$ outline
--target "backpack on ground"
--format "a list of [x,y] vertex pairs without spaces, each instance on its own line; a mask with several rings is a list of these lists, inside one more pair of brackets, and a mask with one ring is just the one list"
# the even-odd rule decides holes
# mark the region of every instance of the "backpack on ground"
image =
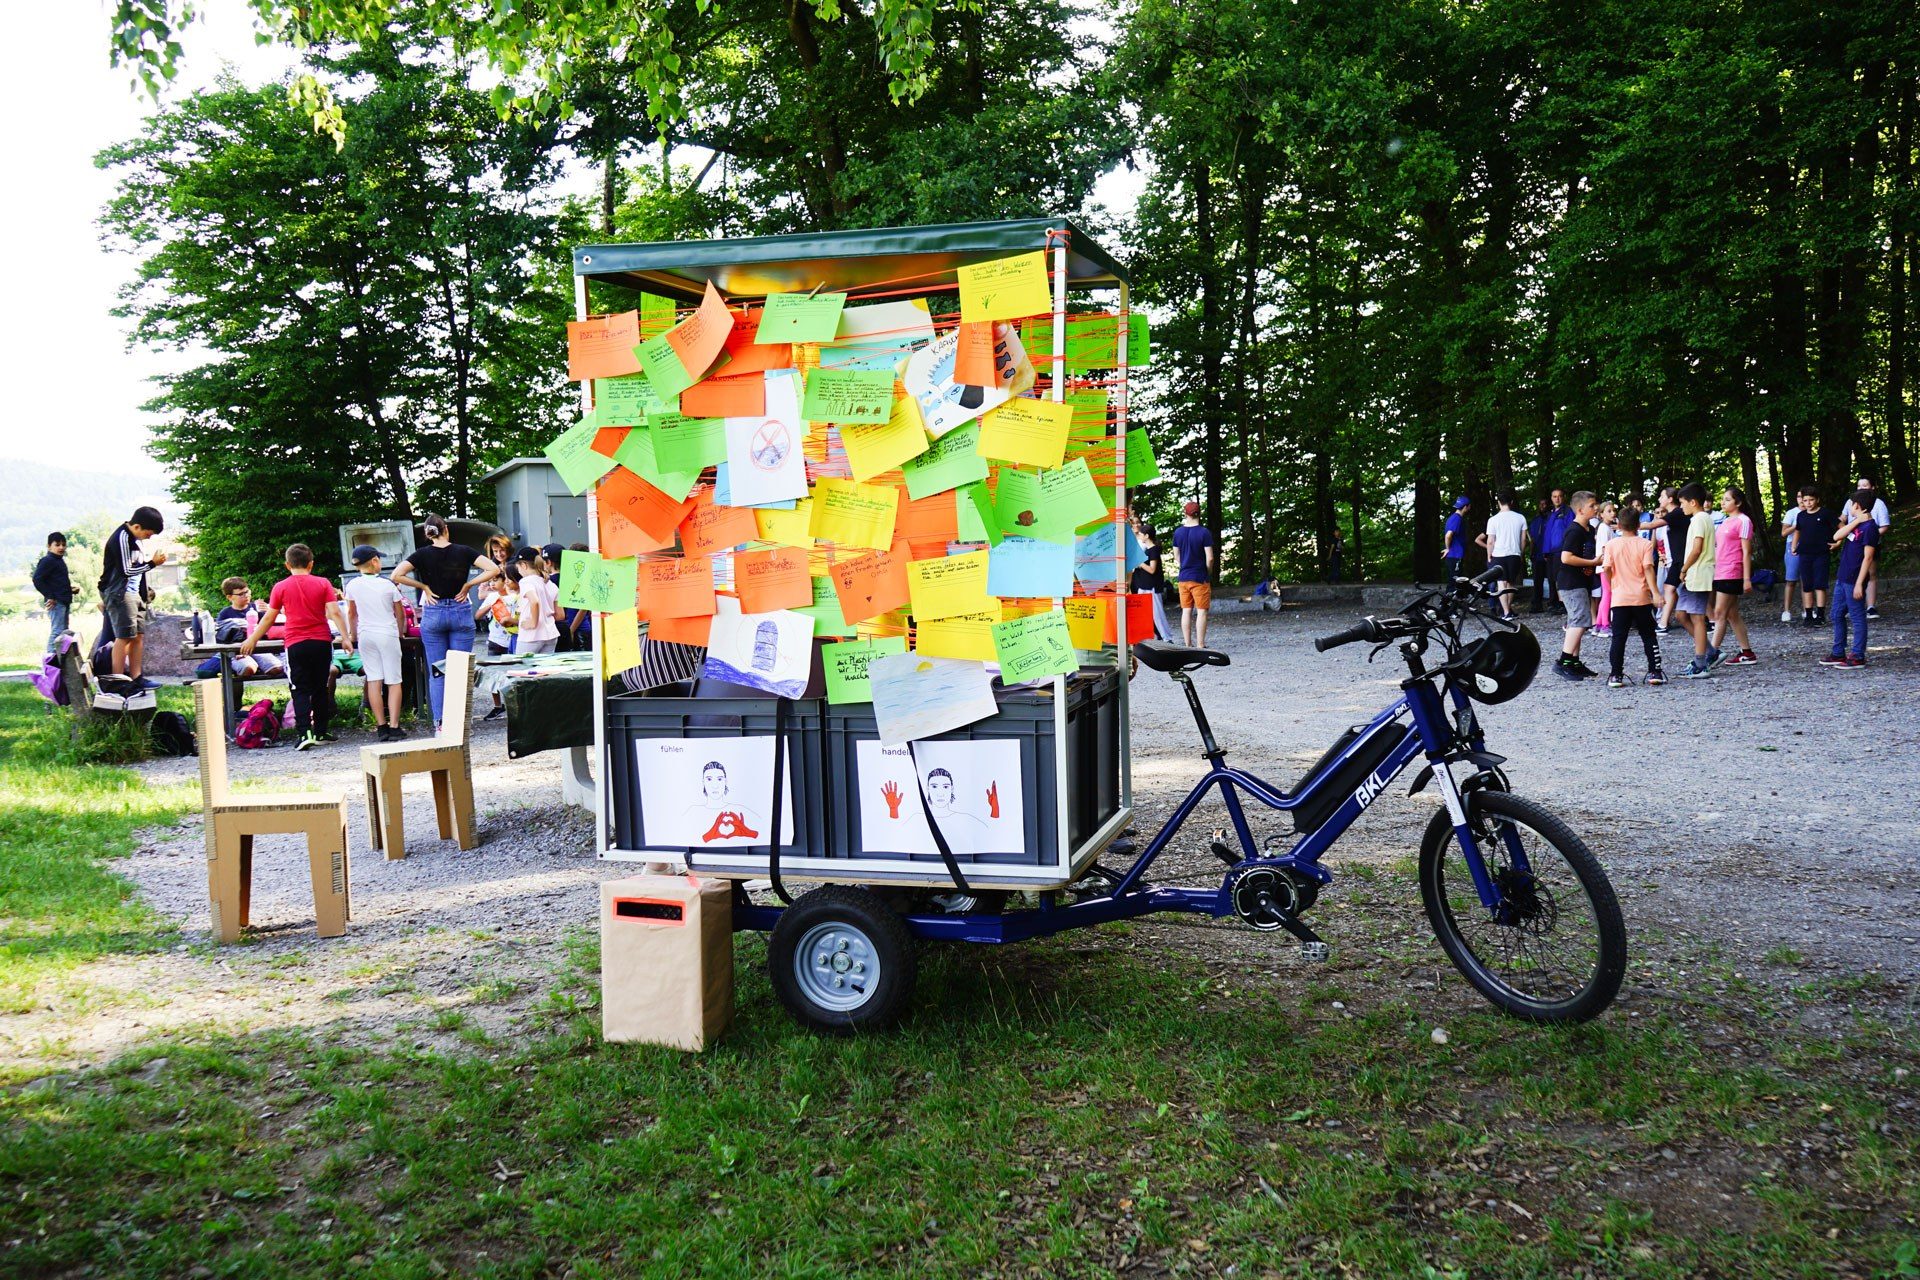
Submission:
[[160,711],[153,716],[149,726],[152,743],[156,752],[163,755],[182,757],[196,755],[197,744],[191,723],[184,715],[176,712]]
[[262,748],[277,745],[280,736],[281,724],[272,700],[263,698],[252,704],[236,725],[233,740],[235,746],[244,749]]

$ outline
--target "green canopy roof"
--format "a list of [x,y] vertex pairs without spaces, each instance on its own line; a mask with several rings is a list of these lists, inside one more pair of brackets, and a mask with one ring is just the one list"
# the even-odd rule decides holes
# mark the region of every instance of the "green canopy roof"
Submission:
[[1067,232],[1069,288],[1111,287],[1128,282],[1125,272],[1099,245],[1066,218],[1027,219],[912,227],[864,229],[736,239],[580,246],[574,250],[575,275],[685,300],[698,300],[710,279],[728,298],[755,298],[771,292],[804,292],[819,288],[835,291],[909,291],[924,283],[930,292],[950,287],[951,273],[959,266],[1048,247],[1048,230]]

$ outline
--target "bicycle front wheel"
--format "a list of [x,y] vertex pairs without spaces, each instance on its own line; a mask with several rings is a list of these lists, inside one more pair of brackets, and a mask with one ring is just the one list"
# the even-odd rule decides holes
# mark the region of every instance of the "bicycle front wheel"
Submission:
[[1508,1014],[1539,1022],[1582,1022],[1597,1016],[1613,1002],[1624,977],[1627,938],[1615,893],[1593,853],[1563,822],[1533,802],[1502,792],[1476,791],[1463,796],[1473,837],[1499,894],[1492,909],[1482,903],[1444,807],[1435,814],[1422,841],[1420,880],[1424,906],[1436,936],[1453,963],[1485,997]]

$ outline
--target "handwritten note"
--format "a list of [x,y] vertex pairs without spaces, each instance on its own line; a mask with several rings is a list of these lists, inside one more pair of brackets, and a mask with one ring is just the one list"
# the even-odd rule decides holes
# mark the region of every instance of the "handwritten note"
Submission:
[[[1109,521],[1098,525],[1087,534],[1077,539],[1074,549],[1074,574],[1080,581],[1097,584],[1125,583],[1135,568],[1145,563],[1145,552],[1130,529]],[[1123,565],[1119,551],[1124,530],[1125,560]]]
[[662,539],[649,534],[608,503],[607,494],[609,486],[622,477],[635,483],[643,483],[623,471],[617,471],[606,478],[600,486],[597,519],[599,531],[598,548],[600,554],[610,558],[643,555],[671,546],[672,534]]
[[698,383],[681,393],[679,400],[680,412],[690,417],[721,418],[757,415],[765,412],[765,381],[761,375],[731,376],[723,378],[714,378]]
[[647,412],[669,407],[661,402],[644,376],[636,374],[624,377],[594,379],[595,410],[601,426],[618,425],[637,426],[645,423]]
[[979,422],[971,422],[935,440],[922,454],[901,464],[909,496],[916,500],[978,481],[984,481],[989,473],[989,464],[977,449],[981,428]]
[[[994,499],[985,482],[981,481],[964,485],[955,490],[956,506],[957,540],[964,542],[985,542],[996,546],[1002,539],[1001,526]],[[1009,473],[1003,473],[1002,482],[1004,486],[1005,475]]]
[[798,611],[810,617],[813,622],[813,634],[823,636],[841,636],[855,634],[854,626],[843,621],[840,607],[833,584],[827,577],[814,577],[811,582],[813,604]]
[[687,371],[666,333],[640,343],[632,350],[638,365],[657,395],[666,400],[674,400],[685,390],[699,380],[697,375]]
[[716,610],[715,584],[712,559],[702,557],[664,558],[646,561],[640,565],[638,603],[640,616],[651,621],[660,619],[711,616]]
[[1072,408],[1067,404],[1021,397],[1012,399],[982,415],[978,450],[984,456],[1027,466],[1055,468],[1061,465],[1072,420]]
[[714,284],[708,280],[701,304],[695,311],[663,336],[676,354],[687,374],[696,380],[706,375],[715,362],[734,327],[734,318]]
[[723,347],[724,373],[730,377],[793,367],[793,347],[787,343],[761,344],[754,341],[755,325],[749,313],[743,311],[734,313],[734,327]]
[[996,607],[997,603],[988,591],[989,556],[987,552],[976,552],[957,556],[912,562],[906,570],[912,611],[918,623],[949,617],[980,612]]
[[823,477],[816,484],[812,501],[811,533],[815,539],[878,550],[890,547],[900,491],[896,487],[869,485],[850,480]]
[[1074,648],[1086,650],[1100,650],[1106,641],[1108,611],[1106,598],[1083,598],[1064,601],[1063,609],[1069,629],[1070,638]]
[[791,510],[761,508],[754,511],[758,540],[801,548],[812,548],[814,540],[811,530],[813,504],[811,499],[800,500]]
[[703,556],[730,549],[742,543],[754,540],[758,535],[756,512],[750,508],[718,505],[713,501],[713,490],[703,487],[695,492],[693,508],[681,525],[682,546],[689,556]]
[[894,378],[890,371],[815,369],[807,375],[802,414],[807,421],[837,423],[887,423],[893,412]]
[[584,419],[563,433],[545,448],[545,455],[571,493],[581,494],[616,464],[616,459],[592,449],[599,429],[593,419]]
[[1092,479],[1085,459],[1074,459],[1057,469],[1040,473],[1040,499],[1047,509],[1050,524],[1056,521],[1074,529],[1104,516],[1109,510],[1107,499]]
[[867,667],[879,738],[884,745],[896,745],[941,734],[998,714],[989,675],[981,662],[932,658],[914,652],[875,657]]
[[1130,487],[1144,484],[1159,478],[1160,472],[1151,443],[1145,428],[1132,428],[1127,432],[1125,447],[1125,482]]
[[1046,540],[1021,537],[1009,537],[989,551],[989,569],[986,589],[992,596],[1030,598],[1034,597],[1057,598],[1072,595],[1074,579],[1074,547]]
[[1045,252],[1037,251],[960,267],[957,272],[961,304],[961,320],[968,323],[1021,318],[1053,310]]
[[1004,615],[997,601],[995,607],[989,611],[915,623],[914,652],[925,656],[995,661],[997,652],[994,647],[992,628]]
[[558,590],[558,603],[567,607],[588,609],[597,612],[611,612],[634,606],[636,586],[636,560],[629,558],[607,560],[591,552],[570,551],[562,559],[561,578]]
[[993,625],[991,631],[1004,684],[1022,683],[1058,674],[1073,674],[1079,669],[1065,612],[1057,610],[1009,619]]
[[598,620],[603,676],[609,678],[639,665],[642,660],[637,614],[633,607],[604,613]]
[[649,416],[648,429],[653,437],[655,458],[660,467],[672,472],[699,471],[726,458],[725,419],[690,418],[671,410]]
[[753,507],[803,498],[808,490],[802,446],[806,431],[799,415],[797,375],[788,369],[759,375],[765,389],[763,412],[755,415],[724,419],[724,449],[734,504]]
[[756,613],[782,609],[806,608],[814,602],[807,552],[794,548],[783,548],[737,553],[734,558],[735,585],[744,612]]
[[842,642],[823,646],[821,650],[824,667],[826,696],[829,703],[839,704],[871,702],[872,698],[869,668],[875,659],[888,655],[904,654],[906,649],[905,637],[878,637],[871,639]]
[[834,369],[895,370],[911,350],[935,337],[927,301],[917,300],[848,307],[841,315],[837,341],[819,348],[819,367]]
[[601,511],[616,514],[637,528],[657,546],[670,545],[678,526],[691,508],[690,502],[675,499],[644,479],[623,469],[608,476],[598,488],[597,497]]
[[684,500],[699,478],[700,470],[674,470],[662,467],[656,456],[653,433],[648,429],[637,428],[629,432],[615,452],[614,458],[621,465],[650,484],[676,502]]
[[637,372],[641,365],[634,359],[633,348],[640,340],[638,311],[629,311],[568,322],[569,379],[576,382],[596,378],[616,377]]
[[898,467],[927,451],[929,443],[916,401],[905,393],[895,396],[892,412],[887,422],[880,424],[846,424],[841,427],[841,437],[854,479],[864,482]]
[[845,292],[806,294],[771,294],[766,297],[755,334],[757,343],[807,343],[830,342],[835,338],[847,296]]
[[910,598],[907,574],[909,562],[904,546],[836,562],[827,575],[833,585],[844,621],[849,624],[861,622],[906,605]]

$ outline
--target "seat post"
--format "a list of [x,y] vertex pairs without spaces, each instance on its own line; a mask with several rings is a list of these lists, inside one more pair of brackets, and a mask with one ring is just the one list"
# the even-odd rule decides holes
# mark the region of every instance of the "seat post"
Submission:
[[1182,686],[1196,722],[1203,744],[1203,755],[1217,764],[1224,758],[1225,752],[1217,743],[1195,687],[1186,671],[1176,671],[1171,673],[1174,680]]

